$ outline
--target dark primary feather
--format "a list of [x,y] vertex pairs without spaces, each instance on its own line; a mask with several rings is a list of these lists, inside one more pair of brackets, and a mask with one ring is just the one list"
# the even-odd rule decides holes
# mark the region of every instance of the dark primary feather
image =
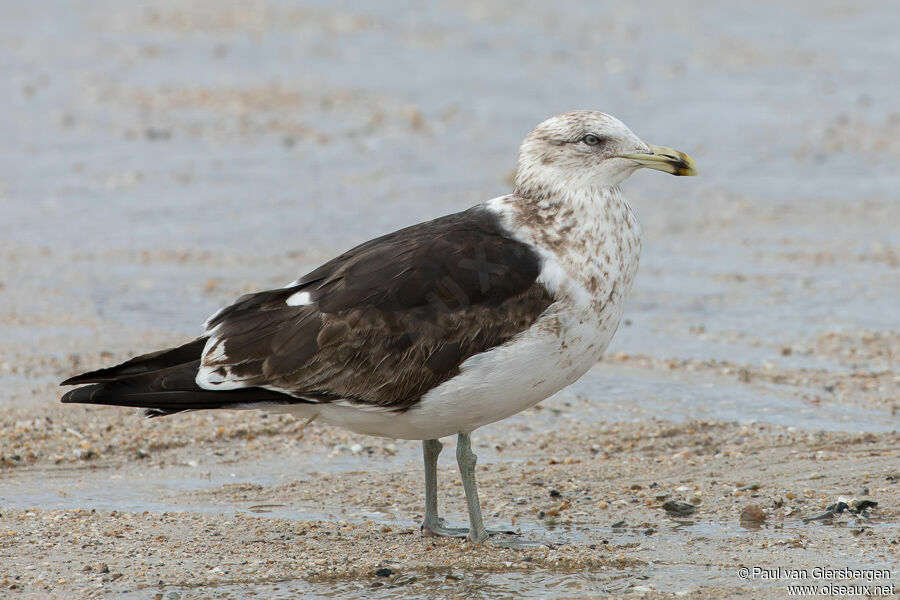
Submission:
[[248,404],[263,402],[275,404],[289,404],[303,401],[280,393],[258,388],[251,388],[229,391],[211,391],[200,388],[195,382],[205,338],[201,338],[182,346],[136,357],[117,366],[83,374],[67,380],[60,385],[95,382],[94,384],[77,388],[66,393],[60,400],[64,403],[82,403],[149,408],[147,416],[162,416],[188,410],[223,408],[233,408]]
[[113,381],[127,377],[155,371],[198,360],[201,355],[207,338],[202,337],[178,347],[158,351],[138,356],[116,366],[97,370],[74,376],[64,381],[59,385],[76,385],[88,383],[98,383],[108,381]]
[[148,416],[162,416],[188,410],[223,408],[234,408],[242,405],[263,402],[275,404],[285,404],[298,403],[298,399],[280,393],[258,388],[251,388],[229,391],[210,391],[200,388],[194,380],[200,360],[163,370],[77,388],[66,393],[62,398],[62,403],[82,403],[149,408]]
[[[212,378],[243,386],[236,390],[205,390],[194,382],[205,337],[175,349],[144,355],[115,367],[72,378],[67,383],[108,382],[69,392],[63,401],[154,407],[166,414],[191,408],[219,408],[254,402],[328,402],[338,400],[402,410],[414,405],[425,392],[454,376],[467,358],[503,344],[531,325],[554,300],[544,286],[536,282],[541,266],[539,257],[526,245],[509,238],[493,214],[480,207],[403,229],[357,246],[302,277],[293,287],[245,295],[209,319],[206,333],[213,341],[201,362]],[[288,306],[287,300],[298,292],[310,293],[310,306]],[[285,393],[263,390],[262,385]]]

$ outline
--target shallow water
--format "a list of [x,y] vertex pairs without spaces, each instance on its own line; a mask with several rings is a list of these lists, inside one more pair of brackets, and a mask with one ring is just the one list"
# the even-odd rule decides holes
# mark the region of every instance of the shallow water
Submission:
[[828,431],[883,432],[896,430],[898,423],[889,410],[844,405],[833,403],[812,404],[804,402],[797,397],[796,390],[774,385],[759,385],[752,387],[696,377],[691,382],[655,377],[645,372],[635,371],[623,373],[613,370],[605,372],[596,369],[568,389],[569,393],[575,394],[583,401],[571,410],[571,416],[580,420],[603,421],[629,421],[654,418],[674,421],[707,420],[768,423],[790,427]]
[[[695,2],[643,10],[610,2],[580,2],[555,15],[549,7],[434,5],[409,13],[390,4],[333,9],[326,4],[269,2],[246,7],[226,2],[218,19],[208,23],[199,6],[168,3],[111,11],[91,2],[74,10],[61,1],[6,9],[3,68],[13,93],[0,121],[6,144],[0,170],[3,246],[7,251],[46,253],[0,267],[1,279],[16,282],[17,294],[4,294],[1,307],[27,317],[75,302],[110,320],[188,333],[230,296],[197,293],[206,279],[261,286],[289,281],[319,261],[378,233],[467,206],[505,191],[517,143],[538,119],[572,107],[600,107],[618,115],[649,140],[690,149],[701,166],[703,177],[686,181],[642,172],[626,185],[646,228],[643,264],[629,312],[637,327],[619,333],[613,347],[682,356],[684,332],[690,324],[778,337],[843,328],[892,328],[899,324],[898,285],[882,263],[812,264],[762,258],[768,252],[848,248],[863,254],[877,244],[897,244],[894,226],[852,209],[862,201],[895,201],[900,182],[893,64],[900,62],[900,45],[891,26],[892,2],[872,0],[864,3],[772,2],[763,10]],[[188,251],[187,261],[136,261],[136,251]],[[718,275],[769,276],[767,284],[727,285]],[[58,296],[60,271],[79,282]],[[683,331],[652,332],[679,322]],[[421,127],[407,118],[410,111],[421,113]],[[25,339],[30,332],[13,330],[14,339]],[[29,298],[50,291],[36,306]],[[197,265],[198,252],[213,254]]]

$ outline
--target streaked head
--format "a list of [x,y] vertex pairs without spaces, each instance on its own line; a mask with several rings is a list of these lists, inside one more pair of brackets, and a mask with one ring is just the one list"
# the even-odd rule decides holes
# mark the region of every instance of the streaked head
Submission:
[[538,125],[526,138],[520,148],[516,181],[517,193],[526,196],[544,196],[568,191],[577,192],[616,187],[638,168],[646,167],[663,171],[676,175],[697,175],[693,159],[683,152],[643,142],[618,119],[602,112],[581,110],[562,114],[551,118]]

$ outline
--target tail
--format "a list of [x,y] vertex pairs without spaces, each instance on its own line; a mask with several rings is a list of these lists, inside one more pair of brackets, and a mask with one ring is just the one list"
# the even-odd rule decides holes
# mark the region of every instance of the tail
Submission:
[[80,403],[144,408],[144,416],[152,417],[164,416],[189,410],[260,407],[267,405],[278,405],[304,403],[302,399],[257,387],[232,390],[215,391],[202,389],[195,382],[206,338],[199,338],[185,345],[135,357],[119,365],[78,375],[63,381],[60,385],[92,384],[69,391],[60,399],[64,403]]

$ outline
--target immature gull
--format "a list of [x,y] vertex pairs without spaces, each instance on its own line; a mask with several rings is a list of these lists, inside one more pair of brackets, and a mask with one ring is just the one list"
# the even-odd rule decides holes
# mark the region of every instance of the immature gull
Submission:
[[[596,111],[574,111],[551,118],[532,130],[520,147],[515,191],[464,211],[396,231],[357,246],[283,288],[245,295],[207,319],[204,336],[184,345],[136,357],[120,365],[72,377],[62,384],[93,384],[67,392],[62,402],[142,407],[148,417],[164,416],[190,410],[261,408],[290,413],[370,435],[423,441],[426,498],[423,531],[426,535],[468,536],[472,542],[483,543],[490,535],[483,525],[474,473],[476,458],[470,443],[471,431],[533,406],[577,380],[599,359],[617,329],[639,263],[640,227],[618,185],[641,166],[679,175],[696,175],[693,161],[683,152],[644,143],[616,118]],[[457,459],[468,504],[469,529],[446,528],[437,511],[436,464],[442,446],[438,438],[457,434]]]

